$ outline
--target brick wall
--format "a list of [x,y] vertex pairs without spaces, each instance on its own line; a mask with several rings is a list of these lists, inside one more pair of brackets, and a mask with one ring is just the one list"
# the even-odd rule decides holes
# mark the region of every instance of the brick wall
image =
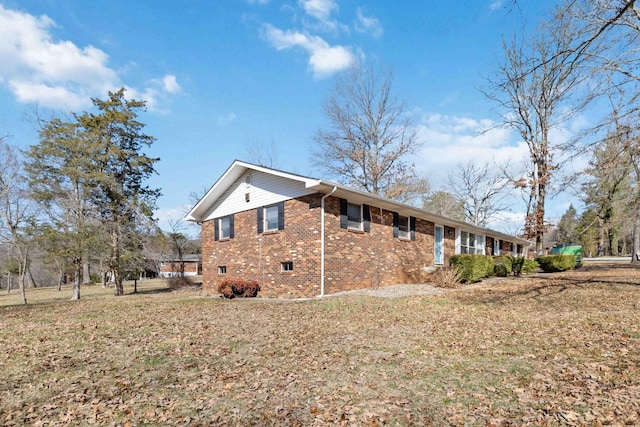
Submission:
[[[320,294],[320,195],[316,194],[286,201],[284,209],[285,221],[285,229],[273,232],[257,233],[257,214],[255,209],[234,214],[234,238],[221,241],[214,241],[214,221],[207,221],[202,224],[203,288],[210,293],[217,293],[217,286],[225,278],[238,278],[258,281],[262,287],[260,295],[266,297],[310,297]],[[281,262],[293,262],[294,272],[281,272]],[[223,275],[218,273],[219,266],[226,266],[227,273]]]
[[[176,273],[180,271],[180,262],[164,262],[160,267],[160,273]],[[198,270],[199,263],[192,261],[184,261],[184,273],[191,273],[195,275],[199,274],[201,272],[199,268]]]
[[[320,295],[320,193],[285,201],[285,229],[271,233],[257,234],[257,215],[255,209],[235,214],[234,221],[234,238],[224,241],[214,241],[214,231],[213,220],[202,224],[203,285],[206,291],[212,293],[217,292],[217,285],[226,277],[258,280],[262,289],[260,295],[267,297],[311,297]],[[434,223],[416,219],[416,239],[412,241],[393,237],[393,212],[371,206],[371,228],[369,233],[340,229],[339,198],[327,197],[325,209],[325,294],[341,291],[403,283],[417,283],[427,281],[434,258]],[[449,257],[455,252],[455,228],[444,227],[445,266],[449,264]],[[281,272],[281,262],[293,261],[293,272]],[[218,266],[225,266],[227,271],[224,275],[218,274]]]

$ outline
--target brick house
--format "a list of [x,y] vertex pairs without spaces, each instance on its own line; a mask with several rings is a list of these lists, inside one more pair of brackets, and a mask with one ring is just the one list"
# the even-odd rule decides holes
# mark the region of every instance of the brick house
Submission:
[[[182,261],[184,264],[184,276],[190,276],[190,277],[202,274],[202,265],[201,256],[198,254],[185,254]],[[180,271],[180,260],[176,257],[167,259],[160,262],[159,272],[159,276],[165,278],[178,276]]]
[[403,283],[423,283],[436,268],[447,265],[452,254],[466,253],[526,255],[530,242],[526,240],[438,215],[407,205],[331,182],[276,170],[239,161],[235,161],[188,214],[186,219],[202,225],[203,286],[207,292],[215,293],[218,285],[224,278],[238,278],[258,281],[262,287],[260,296],[293,298],[320,296],[341,291]]

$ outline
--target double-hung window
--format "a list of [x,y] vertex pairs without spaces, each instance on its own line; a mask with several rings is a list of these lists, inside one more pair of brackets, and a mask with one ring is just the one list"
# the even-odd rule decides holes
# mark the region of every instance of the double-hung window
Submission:
[[278,205],[273,205],[264,208],[264,231],[272,231],[278,229]]
[[402,216],[398,216],[398,237],[404,239],[409,239],[410,237],[410,226],[409,217]]
[[234,237],[234,215],[229,215],[224,217],[218,218],[214,220],[214,228],[215,240],[219,240],[230,239]]
[[370,231],[370,209],[368,205],[349,202],[345,199],[340,199],[340,227],[345,229],[368,232]]
[[275,231],[284,229],[284,201],[276,204],[257,208],[257,227],[258,233]]
[[478,235],[470,232],[462,231],[460,233],[460,254],[485,254],[485,235]]
[[476,254],[476,235],[465,231],[460,231],[460,254]]
[[393,214],[393,236],[401,239],[412,240],[416,240],[416,235],[415,231],[416,227],[416,218],[412,217],[402,216],[395,212]]
[[502,240],[495,238],[493,242],[493,255],[497,256],[501,255],[501,241]]
[[347,219],[348,223],[347,228],[357,230],[362,230],[362,205],[348,202],[347,205]]

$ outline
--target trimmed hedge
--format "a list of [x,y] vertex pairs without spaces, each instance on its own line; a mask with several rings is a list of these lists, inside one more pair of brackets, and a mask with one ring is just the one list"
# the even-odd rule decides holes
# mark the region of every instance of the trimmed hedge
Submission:
[[494,274],[494,261],[492,257],[483,255],[471,254],[462,254],[458,255],[453,255],[450,259],[450,265],[458,269],[460,276],[460,281],[464,283],[473,282],[477,282],[484,278]]
[[513,257],[507,256],[496,256],[492,259],[494,259],[494,274],[499,277],[506,277],[512,274],[512,261]]
[[529,259],[522,257],[515,257],[511,256],[512,267],[512,271],[515,276],[519,276],[522,274],[528,274],[534,271],[539,268],[538,263],[534,260]]
[[223,297],[231,299],[236,297],[256,297],[261,288],[256,280],[249,281],[240,279],[224,279],[218,286],[218,291]]
[[575,255],[549,255],[547,256],[540,256],[535,258],[535,260],[544,272],[557,272],[569,270],[574,269],[576,265],[576,259]]

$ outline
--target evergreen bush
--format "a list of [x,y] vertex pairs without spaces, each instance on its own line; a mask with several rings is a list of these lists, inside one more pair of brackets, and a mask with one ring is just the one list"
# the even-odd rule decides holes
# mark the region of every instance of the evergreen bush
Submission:
[[569,270],[574,269],[576,265],[576,259],[575,255],[549,255],[547,256],[540,256],[535,258],[535,260],[544,272],[557,272]]
[[460,281],[464,283],[477,282],[484,278],[493,274],[494,266],[493,258],[489,256],[473,254],[462,254],[458,255],[455,255],[450,258],[450,266],[457,268],[460,275]]

